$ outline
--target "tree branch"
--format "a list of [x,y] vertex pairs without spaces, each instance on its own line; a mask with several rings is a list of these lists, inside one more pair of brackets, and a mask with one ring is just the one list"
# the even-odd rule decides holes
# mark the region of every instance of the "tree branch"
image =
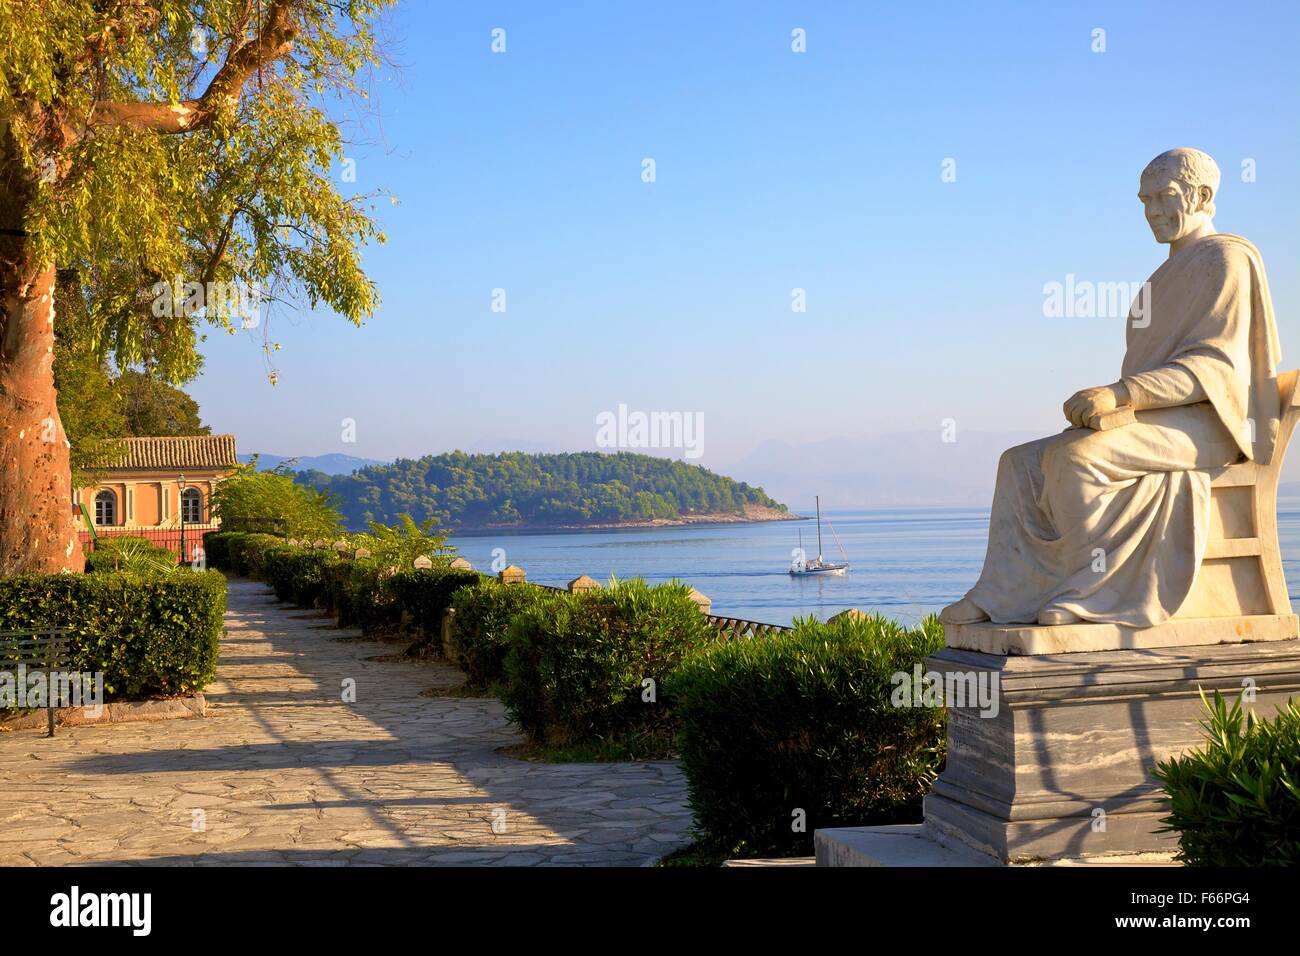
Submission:
[[214,77],[201,97],[174,103],[144,102],[102,102],[94,105],[87,125],[91,128],[125,127],[168,134],[184,133],[210,124],[222,108],[233,109],[237,104],[246,83],[259,67],[285,56],[292,50],[299,27],[291,0],[273,0],[265,21],[256,37],[232,44],[225,63]]

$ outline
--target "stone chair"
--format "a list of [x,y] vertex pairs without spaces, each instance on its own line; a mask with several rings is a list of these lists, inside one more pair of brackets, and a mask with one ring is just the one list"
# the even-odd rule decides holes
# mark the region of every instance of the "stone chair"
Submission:
[[1292,639],[1300,635],[1300,621],[1293,612],[1284,577],[1277,532],[1276,499],[1282,464],[1300,415],[1299,371],[1290,371],[1278,376],[1281,413],[1274,453],[1268,466],[1247,461],[1211,471],[1211,511],[1206,551],[1191,592],[1175,616],[1163,625],[1141,629],[1109,624],[1085,623],[1059,626],[974,624],[945,626],[947,646],[996,654],[1052,654],[1103,650],[1149,648]]

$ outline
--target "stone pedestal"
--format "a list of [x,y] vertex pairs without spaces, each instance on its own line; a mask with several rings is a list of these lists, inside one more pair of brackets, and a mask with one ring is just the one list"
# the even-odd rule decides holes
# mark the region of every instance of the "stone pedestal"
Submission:
[[[889,865],[915,855],[914,866],[944,860],[946,865],[969,865],[972,859],[997,865],[1114,858],[1153,860],[1172,855],[1177,835],[1156,833],[1165,810],[1162,792],[1150,772],[1159,760],[1204,744],[1202,692],[1236,698],[1253,687],[1255,701],[1245,703],[1266,718],[1300,690],[1300,641],[1293,640],[1031,656],[997,655],[948,647],[927,660],[927,668],[936,673],[995,681],[998,692],[996,713],[982,714],[978,706],[949,706],[947,765],[924,804],[925,824],[916,828],[883,827],[820,831],[816,836],[818,859],[824,865]],[[911,855],[906,847],[925,847]]]

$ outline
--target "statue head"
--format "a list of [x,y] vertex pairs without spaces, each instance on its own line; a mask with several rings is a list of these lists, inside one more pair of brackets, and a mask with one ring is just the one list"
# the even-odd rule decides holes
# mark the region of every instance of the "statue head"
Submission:
[[1179,148],[1164,152],[1152,160],[1141,173],[1139,197],[1144,206],[1145,216],[1158,243],[1172,243],[1210,224],[1215,211],[1213,200],[1218,190],[1221,176],[1218,166],[1208,154],[1192,148]]

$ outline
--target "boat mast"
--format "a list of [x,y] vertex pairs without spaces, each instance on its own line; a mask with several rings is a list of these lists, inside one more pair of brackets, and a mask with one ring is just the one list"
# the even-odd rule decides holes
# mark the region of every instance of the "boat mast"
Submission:
[[821,562],[822,558],[822,544],[820,520],[820,501],[819,496],[815,496],[817,514],[818,536],[818,561]]

